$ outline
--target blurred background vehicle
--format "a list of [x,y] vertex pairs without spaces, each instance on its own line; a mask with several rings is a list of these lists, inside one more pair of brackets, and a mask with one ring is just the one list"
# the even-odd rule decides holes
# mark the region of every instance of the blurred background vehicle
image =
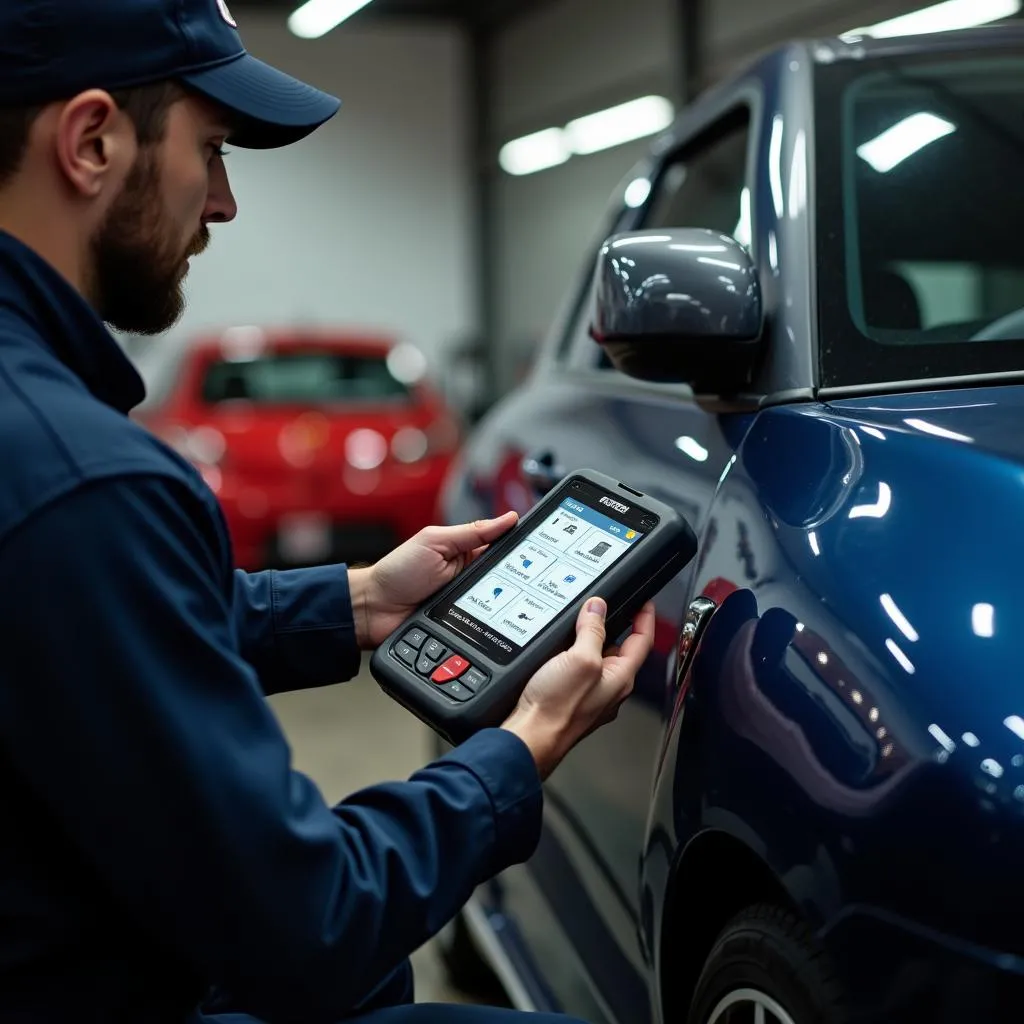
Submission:
[[341,333],[235,328],[195,339],[152,370],[148,400],[135,413],[137,419],[196,466],[218,498],[226,516],[238,566],[251,570],[344,561],[354,563],[373,561],[435,519],[438,487],[459,444],[460,422],[426,376],[426,360],[416,348],[387,339]]

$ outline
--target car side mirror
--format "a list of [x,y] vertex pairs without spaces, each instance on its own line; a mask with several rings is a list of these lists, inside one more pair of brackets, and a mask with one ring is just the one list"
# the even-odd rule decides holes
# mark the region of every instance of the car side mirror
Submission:
[[596,270],[591,335],[605,350],[614,366],[628,375],[649,381],[689,383],[697,393],[729,394],[750,385],[763,345],[763,309],[759,277],[750,255],[733,237],[705,229],[659,229],[619,234],[608,239],[600,250]]

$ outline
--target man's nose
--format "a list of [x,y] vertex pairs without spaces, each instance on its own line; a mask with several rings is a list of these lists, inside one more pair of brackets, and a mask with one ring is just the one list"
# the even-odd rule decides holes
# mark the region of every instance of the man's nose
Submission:
[[218,159],[210,172],[210,186],[205,209],[203,215],[203,223],[225,223],[233,220],[237,214],[237,205],[231,189],[223,161]]

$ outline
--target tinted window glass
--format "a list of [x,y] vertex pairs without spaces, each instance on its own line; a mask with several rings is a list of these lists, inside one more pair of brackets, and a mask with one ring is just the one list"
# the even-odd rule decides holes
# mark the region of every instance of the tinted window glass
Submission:
[[325,352],[278,353],[244,361],[217,361],[208,366],[202,385],[202,398],[208,405],[233,400],[242,400],[263,404],[329,404],[401,398],[408,395],[408,389],[392,375],[384,358],[358,355],[343,355]]
[[818,156],[818,222],[823,383],[834,385],[913,379],[1024,368],[1024,313],[1000,324],[1001,319],[1024,308],[1024,252],[1015,229],[1024,221],[1024,197],[1017,185],[1024,155],[1024,60],[997,50],[990,57],[920,58],[862,62],[858,68],[824,68],[819,71]]
[[749,133],[749,112],[743,107],[670,164],[657,183],[653,199],[644,222],[644,227],[691,227],[712,229],[732,236],[745,245],[750,245],[750,204],[747,186],[747,156]]

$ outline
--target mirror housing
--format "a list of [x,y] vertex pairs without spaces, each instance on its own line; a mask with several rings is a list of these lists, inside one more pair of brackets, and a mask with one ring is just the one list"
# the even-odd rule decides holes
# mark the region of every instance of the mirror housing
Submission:
[[732,237],[704,229],[658,229],[612,235],[601,248],[596,267],[591,337],[603,347],[614,366],[626,374],[651,382],[686,382],[698,393],[733,394],[750,384],[763,346],[763,306],[758,273],[748,252]]

